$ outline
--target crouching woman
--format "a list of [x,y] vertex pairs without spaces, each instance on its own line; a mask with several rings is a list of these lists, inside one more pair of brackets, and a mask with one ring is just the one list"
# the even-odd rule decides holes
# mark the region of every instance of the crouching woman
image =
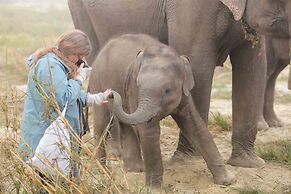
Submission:
[[[111,91],[107,89],[104,93],[90,94],[82,90],[82,83],[88,78],[91,68],[84,68],[84,63],[80,64],[77,62],[91,53],[91,44],[86,34],[78,30],[74,30],[61,35],[58,39],[55,45],[48,48],[41,49],[28,58],[28,64],[30,68],[27,85],[27,93],[25,98],[24,107],[21,124],[21,134],[19,142],[19,154],[24,161],[28,161],[32,158],[37,147],[46,130],[50,125],[58,116],[56,109],[63,110],[67,103],[67,109],[65,117],[76,134],[80,134],[80,108],[79,103],[83,106],[97,104],[101,104],[107,102],[107,98]],[[73,174],[75,177],[78,175],[76,165],[74,165]]]

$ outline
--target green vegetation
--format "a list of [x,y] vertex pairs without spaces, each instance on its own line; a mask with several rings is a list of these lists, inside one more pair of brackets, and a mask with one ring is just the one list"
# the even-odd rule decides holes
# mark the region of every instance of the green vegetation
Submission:
[[172,117],[170,116],[167,117],[160,121],[160,125],[163,126],[174,128],[178,128],[177,124],[176,123]]
[[262,145],[257,148],[257,152],[259,156],[263,158],[264,160],[281,164],[286,165],[290,168],[291,168],[291,141],[285,140],[281,140],[283,141],[272,142]]
[[227,131],[231,131],[232,124],[232,120],[230,115],[224,116],[226,115],[223,115],[219,112],[212,112],[210,113],[209,124],[211,126],[218,127],[223,130]]
[[232,80],[231,64],[227,61],[224,65],[224,67],[216,67],[214,76],[213,80],[212,89],[211,98],[220,99],[231,99],[232,93],[231,78]]

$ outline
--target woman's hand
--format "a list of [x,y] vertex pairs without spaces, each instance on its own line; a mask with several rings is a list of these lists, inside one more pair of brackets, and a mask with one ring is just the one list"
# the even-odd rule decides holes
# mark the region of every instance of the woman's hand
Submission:
[[103,92],[104,98],[107,99],[103,101],[103,103],[107,103],[108,101],[108,99],[107,101],[108,97],[112,92],[112,90],[111,89],[107,89]]
[[94,94],[92,94],[88,93],[87,99],[87,103],[88,105],[92,105],[97,104],[97,105],[104,104],[108,102],[108,96],[112,93],[111,89],[106,89],[106,91],[100,93]]

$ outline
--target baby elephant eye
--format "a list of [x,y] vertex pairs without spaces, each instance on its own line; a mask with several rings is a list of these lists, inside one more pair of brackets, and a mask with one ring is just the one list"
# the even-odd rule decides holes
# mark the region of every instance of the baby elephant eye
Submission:
[[170,94],[172,90],[169,88],[165,90],[165,94]]

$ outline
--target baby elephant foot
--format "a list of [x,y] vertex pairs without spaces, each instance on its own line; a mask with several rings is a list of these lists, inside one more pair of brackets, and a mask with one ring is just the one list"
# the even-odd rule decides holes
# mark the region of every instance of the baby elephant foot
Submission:
[[123,167],[126,172],[143,172],[144,170],[144,165],[142,160],[138,160],[129,159],[125,160],[124,161]]
[[236,182],[236,180],[234,176],[228,173],[224,164],[220,164],[222,165],[216,165],[210,168],[211,171],[213,175],[214,183],[216,184],[223,185],[227,186],[232,184]]
[[266,163],[265,162],[262,158],[258,157],[255,153],[251,152],[245,152],[247,151],[240,152],[242,151],[238,152],[233,151],[231,156],[227,163],[233,166],[237,166],[249,168],[257,168],[262,166]]
[[232,184],[236,182],[236,180],[234,176],[235,175],[231,175],[227,173],[222,175],[212,177],[214,178],[214,182],[215,184],[227,186]]

